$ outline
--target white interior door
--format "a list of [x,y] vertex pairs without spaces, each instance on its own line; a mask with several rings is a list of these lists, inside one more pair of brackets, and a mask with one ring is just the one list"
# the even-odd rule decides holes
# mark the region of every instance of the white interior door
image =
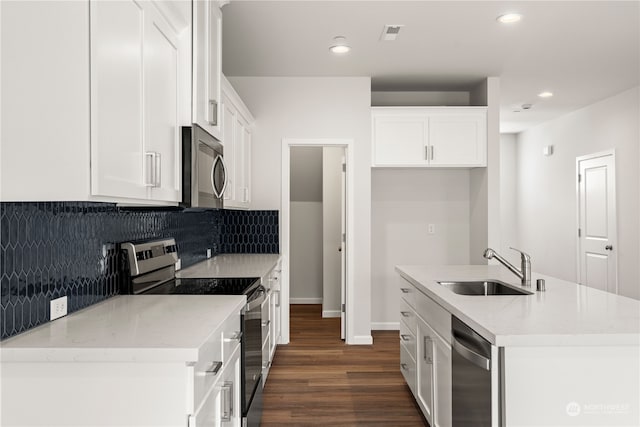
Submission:
[[340,251],[341,255],[341,284],[340,282],[341,296],[340,314],[341,320],[341,339],[344,340],[346,336],[346,315],[345,311],[346,303],[346,269],[347,265],[346,260],[346,254],[347,250],[346,243],[346,160],[343,156],[342,161],[341,186],[341,211],[341,247]]
[[578,158],[578,194],[579,240],[578,244],[579,252],[579,282],[584,285],[610,292],[617,293],[617,259],[615,187],[615,158],[613,153],[606,153]]

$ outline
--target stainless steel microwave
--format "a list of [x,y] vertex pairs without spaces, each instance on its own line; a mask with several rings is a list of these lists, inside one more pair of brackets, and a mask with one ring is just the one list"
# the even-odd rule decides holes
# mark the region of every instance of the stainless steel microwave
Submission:
[[223,199],[228,180],[227,172],[223,156],[223,148],[221,143],[199,126],[195,125],[182,127],[182,206],[192,208],[223,208]]

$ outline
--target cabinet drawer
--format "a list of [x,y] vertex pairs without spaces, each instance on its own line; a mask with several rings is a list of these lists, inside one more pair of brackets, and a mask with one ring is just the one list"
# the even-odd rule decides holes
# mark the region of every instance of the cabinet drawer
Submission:
[[451,314],[430,298],[420,292],[416,292],[416,311],[420,317],[448,343],[451,344]]
[[416,314],[413,308],[411,308],[405,300],[401,298],[400,305],[400,315],[401,323],[404,322],[408,327],[415,335],[416,325]]
[[200,348],[198,361],[193,368],[193,373],[194,409],[198,407],[211,387],[218,379],[221,373],[226,367],[232,354],[239,348],[241,336],[240,317],[240,313],[235,313],[227,318],[223,324],[211,335],[209,340]]
[[400,347],[400,369],[404,378],[408,385],[411,390],[415,396],[416,390],[416,363],[405,346],[401,344]]
[[236,313],[228,318],[224,323],[221,331],[223,347],[222,348],[222,359],[225,363],[241,343],[241,318],[239,313]]
[[415,302],[415,296],[417,291],[416,288],[403,278],[400,278],[400,285],[401,299],[405,301],[412,307],[416,307]]
[[402,320],[400,323],[400,340],[403,346],[406,347],[407,351],[415,358],[416,352],[416,342],[415,329],[411,330]]

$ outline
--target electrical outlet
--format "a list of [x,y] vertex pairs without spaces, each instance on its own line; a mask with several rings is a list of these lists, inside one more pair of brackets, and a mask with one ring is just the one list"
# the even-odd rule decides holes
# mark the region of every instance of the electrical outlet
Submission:
[[50,320],[54,320],[61,317],[67,315],[67,295],[50,301]]
[[206,255],[207,259],[211,258],[212,256],[212,252],[210,248],[208,248],[206,252]]
[[435,234],[435,224],[428,224],[428,234]]
[[181,259],[178,259],[175,263],[175,270],[177,271],[181,269]]

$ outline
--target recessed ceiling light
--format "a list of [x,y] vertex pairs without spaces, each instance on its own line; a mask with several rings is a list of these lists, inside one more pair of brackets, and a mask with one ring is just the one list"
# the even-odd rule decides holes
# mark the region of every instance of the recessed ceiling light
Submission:
[[538,97],[543,98],[548,98],[553,96],[553,93],[549,91],[544,91],[540,93],[539,92]]
[[497,17],[497,21],[501,23],[507,24],[519,22],[522,18],[522,15],[517,13],[506,13],[508,14],[504,14]]
[[348,53],[351,49],[351,48],[347,43],[346,38],[342,36],[337,36],[333,38],[332,43],[329,49],[332,53],[337,54],[343,54]]

